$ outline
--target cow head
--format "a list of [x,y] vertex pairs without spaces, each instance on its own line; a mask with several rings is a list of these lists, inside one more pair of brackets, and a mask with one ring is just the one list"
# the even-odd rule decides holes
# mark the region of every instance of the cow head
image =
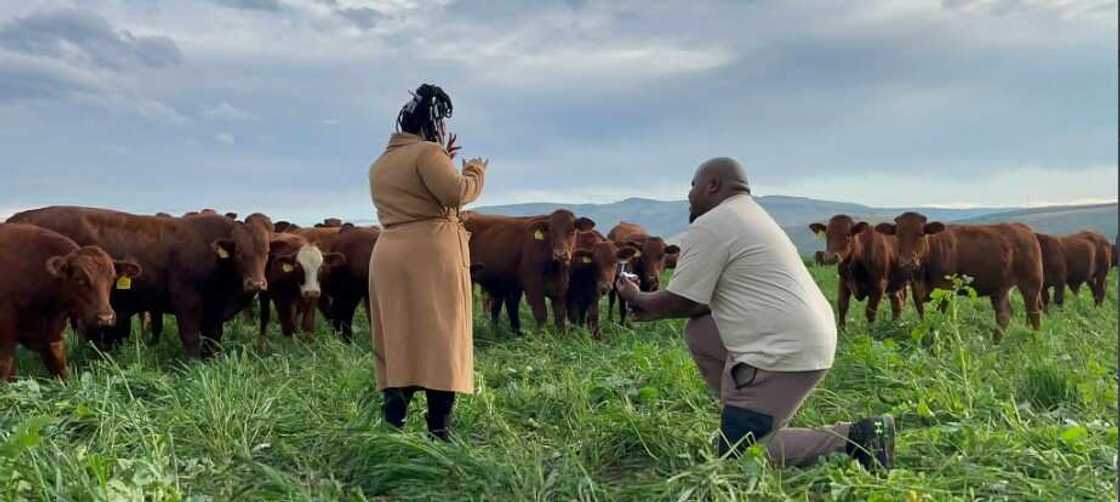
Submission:
[[254,225],[264,229],[270,234],[277,232],[276,227],[268,216],[261,213],[253,213],[245,218],[245,223],[249,225]]
[[293,232],[301,227],[297,225],[288,221],[283,220],[275,223],[274,228],[274,232],[278,233],[282,233]]
[[265,274],[265,269],[268,261],[270,246],[270,234],[267,229],[259,225],[234,222],[230,238],[217,240],[211,243],[211,248],[217,255],[219,261],[230,264],[241,276],[243,293],[252,294],[266,290],[268,286]]
[[304,244],[293,251],[289,251],[287,247],[279,243],[284,241],[274,240],[272,246],[273,252],[269,277],[278,278],[290,284],[298,284],[300,295],[304,298],[311,299],[320,297],[322,293],[322,282],[331,270],[346,264],[346,259],[344,255],[332,252],[324,253],[316,245]]
[[945,230],[945,225],[940,222],[927,222],[927,218],[922,214],[914,212],[906,212],[894,219],[895,223],[881,223],[874,228],[878,232],[896,237],[899,250],[899,269],[905,273],[912,273],[921,267],[929,252],[929,245],[927,237]]
[[628,241],[621,246],[634,249],[635,253],[630,261],[633,272],[639,276],[639,286],[642,291],[650,292],[659,290],[661,276],[665,269],[668,256],[679,255],[679,247],[675,245],[667,245],[661,237],[646,237]]
[[551,258],[553,262],[565,265],[570,264],[572,253],[575,247],[577,231],[589,231],[594,228],[595,222],[587,218],[578,218],[570,211],[561,209],[555,211],[545,218],[535,220],[529,227],[530,238],[538,245],[548,247],[551,252]]
[[66,255],[54,256],[45,261],[45,266],[48,273],[64,285],[59,290],[63,296],[62,300],[71,316],[90,326],[110,326],[115,324],[116,316],[110,304],[110,293],[116,287],[124,289],[133,278],[139,276],[143,269],[137,264],[130,261],[114,261],[101,248],[94,246],[85,246]]
[[854,251],[854,237],[869,229],[869,224],[865,222],[856,222],[850,217],[846,215],[835,215],[829,221],[827,225],[820,223],[812,223],[809,228],[819,237],[824,237],[826,241],[826,247],[822,259],[823,264],[830,264],[847,260]]

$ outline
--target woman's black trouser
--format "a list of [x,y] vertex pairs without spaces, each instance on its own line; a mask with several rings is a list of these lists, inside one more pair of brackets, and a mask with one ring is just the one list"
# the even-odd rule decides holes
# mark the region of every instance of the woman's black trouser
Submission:
[[425,391],[427,399],[428,413],[426,418],[429,432],[434,436],[442,440],[447,440],[455,398],[455,392],[427,389],[414,386],[399,388],[387,388],[383,390],[384,400],[382,410],[385,421],[398,429],[403,427],[408,413],[408,406],[415,392],[421,390]]

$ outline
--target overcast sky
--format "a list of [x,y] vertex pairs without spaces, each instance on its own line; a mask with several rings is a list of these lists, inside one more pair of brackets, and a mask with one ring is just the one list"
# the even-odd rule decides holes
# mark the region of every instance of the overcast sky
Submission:
[[881,205],[1036,205],[1117,199],[1117,3],[1098,0],[704,2],[700,1],[506,2],[295,0],[140,0],[0,1],[0,212],[60,203],[176,213],[206,207],[244,212],[261,209],[279,218],[370,217],[367,166],[383,149],[408,90],[425,81],[443,85],[456,105],[449,128],[460,135],[464,155],[492,159],[483,204],[537,201],[608,202],[628,197],[683,199],[694,167],[710,156],[734,156],[746,165],[756,194],[785,194]]

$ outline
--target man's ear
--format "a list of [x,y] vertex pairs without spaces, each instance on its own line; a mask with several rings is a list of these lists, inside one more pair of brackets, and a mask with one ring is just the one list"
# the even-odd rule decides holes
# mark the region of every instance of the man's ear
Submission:
[[233,256],[236,248],[236,245],[234,241],[230,239],[221,239],[212,242],[211,247],[220,259],[228,259]]
[[885,223],[879,223],[875,228],[876,231],[886,235],[895,235],[896,231],[896,224]]
[[118,277],[125,276],[132,278],[139,277],[142,273],[142,269],[140,265],[132,261],[114,261],[115,272]]
[[69,267],[68,256],[61,255],[59,256],[53,256],[47,259],[45,263],[45,267],[48,273],[53,277],[62,278],[66,276],[69,271]]

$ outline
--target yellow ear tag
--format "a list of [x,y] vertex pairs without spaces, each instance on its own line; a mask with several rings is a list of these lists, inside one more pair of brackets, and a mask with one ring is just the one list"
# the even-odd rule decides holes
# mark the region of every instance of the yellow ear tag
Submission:
[[544,234],[541,230],[537,230],[534,234],[534,238],[537,240],[542,240],[546,239]]
[[129,290],[131,287],[131,277],[127,276],[121,276],[116,280],[115,288],[119,290]]
[[586,264],[590,264],[592,263],[592,259],[587,257],[583,257],[582,259],[582,263]]
[[284,263],[286,264],[282,264],[282,271],[286,273],[291,273],[294,269],[293,265],[288,264]]
[[218,246],[217,250],[217,254],[220,258],[224,259],[229,258],[229,253],[223,248]]
[[638,258],[642,256],[641,252],[640,251],[636,251],[634,255],[633,254],[633,258]]

